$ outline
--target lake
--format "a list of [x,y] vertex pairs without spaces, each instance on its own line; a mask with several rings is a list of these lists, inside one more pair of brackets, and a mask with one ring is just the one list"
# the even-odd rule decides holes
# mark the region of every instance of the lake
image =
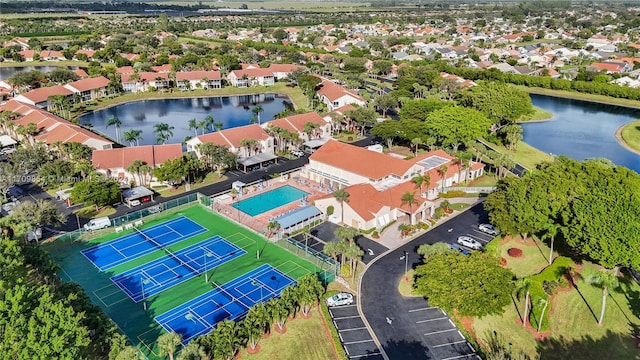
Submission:
[[[172,138],[167,143],[180,143],[188,136],[194,136],[194,130],[189,128],[188,123],[190,119],[204,120],[207,115],[212,115],[216,122],[223,123],[223,129],[227,129],[250,124],[253,113],[251,109],[257,104],[261,104],[263,111],[260,116],[262,122],[272,120],[276,114],[285,109],[284,102],[291,102],[286,95],[270,94],[255,94],[238,96],[185,98],[173,99],[160,99],[137,101],[118,105],[86,114],[80,118],[80,123],[91,128],[95,131],[106,135],[112,139],[116,138],[114,126],[106,127],[107,120],[113,116],[121,120],[122,124],[120,130],[121,134],[130,129],[142,130],[143,139],[139,142],[146,145],[155,144],[156,135],[153,133],[154,125],[160,123],[166,123],[175,127]],[[202,130],[198,130],[198,135],[202,134]],[[130,144],[121,141],[125,146]]]
[[578,100],[531,94],[533,105],[537,106],[554,114],[554,118],[548,121],[527,123],[522,123],[524,141],[529,144],[545,152],[557,155],[564,155],[579,160],[583,160],[587,158],[607,158],[616,164],[625,166],[640,173],[640,155],[633,153],[622,146],[615,137],[615,133],[619,127],[626,123],[640,118],[640,110],[611,105],[588,102]]
[[[0,67],[0,80],[5,80],[14,76],[17,72],[25,71],[38,70],[45,73],[55,70],[59,66],[26,66],[24,67]],[[77,66],[70,66],[69,68],[73,70],[79,69]]]

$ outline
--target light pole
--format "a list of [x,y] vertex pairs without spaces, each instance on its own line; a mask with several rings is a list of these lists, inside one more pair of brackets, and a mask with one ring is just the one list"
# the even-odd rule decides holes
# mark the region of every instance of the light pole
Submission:
[[263,288],[261,284],[256,280],[255,279],[250,283],[254,286],[260,286],[260,303],[262,303],[263,297]]
[[149,283],[151,281],[148,279],[144,279],[144,277],[141,283],[142,298],[143,304],[143,308],[146,312],[147,308],[147,306],[146,302],[145,297],[144,285]]
[[308,239],[309,235],[306,231],[304,232],[305,238],[305,259],[308,255]]
[[401,257],[400,256],[400,260],[405,260],[405,271],[404,276],[405,282],[409,282],[407,281],[409,280],[407,275],[408,269],[408,255],[407,251],[403,251],[404,255]]
[[204,265],[205,279],[205,283],[208,283],[207,263],[207,257],[210,257],[214,255],[210,252],[206,250],[203,251],[205,251],[204,258]]

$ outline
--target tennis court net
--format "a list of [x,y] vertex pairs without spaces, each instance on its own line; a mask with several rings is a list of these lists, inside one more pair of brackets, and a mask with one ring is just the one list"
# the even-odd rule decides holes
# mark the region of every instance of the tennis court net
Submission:
[[183,266],[196,275],[198,275],[200,272],[183,260],[170,250],[159,243],[152,238],[147,235],[136,227],[133,227],[135,231],[157,247],[165,252],[168,256],[172,258],[176,261],[182,266]]

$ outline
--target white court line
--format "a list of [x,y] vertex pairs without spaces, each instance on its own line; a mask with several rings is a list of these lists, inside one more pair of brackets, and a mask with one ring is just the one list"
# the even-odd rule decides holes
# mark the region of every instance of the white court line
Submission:
[[366,327],[359,327],[357,328],[353,328],[341,330],[337,330],[339,333],[342,332],[352,331],[366,329]]
[[443,317],[431,319],[416,321],[416,324],[429,322],[434,321],[442,320],[447,319],[449,318],[445,316],[446,317]]
[[462,341],[457,341],[443,344],[434,346],[431,346],[431,348],[435,348],[447,346],[453,345],[466,342],[466,340],[460,340]]
[[420,308],[407,311],[410,313],[420,311],[434,309],[438,308],[436,307],[427,307],[423,308]]
[[346,319],[359,318],[360,318],[359,314],[354,316],[338,317],[333,318],[336,320]]
[[426,336],[442,333],[454,331],[458,331],[457,330],[456,328],[452,329],[437,331],[423,334]]
[[365,340],[350,342],[343,342],[344,345],[358,344],[360,343],[373,342],[373,339],[368,339],[370,340]]
[[356,359],[361,358],[374,356],[381,355],[380,351],[375,353],[370,353],[361,355],[357,355],[349,356],[350,359]]

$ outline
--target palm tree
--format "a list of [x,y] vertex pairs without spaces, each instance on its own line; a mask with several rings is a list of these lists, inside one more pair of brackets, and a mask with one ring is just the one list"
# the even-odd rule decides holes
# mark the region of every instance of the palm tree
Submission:
[[263,111],[263,109],[261,105],[257,104],[251,110],[253,114],[257,117],[258,124],[260,124],[261,120],[261,114]]
[[239,324],[231,320],[226,319],[221,322],[217,323],[216,328],[212,333],[215,346],[213,352],[214,358],[231,360],[236,354],[243,341],[243,337],[241,333]]
[[204,135],[208,127],[207,124],[206,120],[202,120],[197,123],[197,127],[202,130],[202,135]]
[[[135,181],[137,185],[141,185],[142,181],[140,173],[141,168],[144,164],[144,162],[140,160],[136,159],[126,168],[126,171],[130,173],[134,176]],[[136,174],[137,175],[137,179],[135,179]]]
[[139,145],[139,140],[142,140],[142,130],[130,129],[132,130],[126,131],[124,133],[124,141],[128,141],[129,142],[131,146],[135,146]]
[[417,156],[417,153],[419,146],[424,144],[424,143],[421,138],[418,137],[413,139],[412,138],[411,143],[412,147],[414,147],[414,157]]
[[258,142],[257,140],[248,138],[242,138],[240,144],[241,147],[245,147],[247,151],[246,153],[247,157],[251,156],[251,149],[252,149],[257,146]]
[[598,322],[598,325],[602,325],[604,315],[606,307],[606,300],[610,290],[613,290],[619,287],[619,282],[617,276],[617,268],[613,268],[615,269],[609,270],[599,271],[586,278],[587,282],[594,286],[598,287],[602,289],[602,303],[600,315]]
[[407,204],[409,207],[410,225],[412,225],[413,215],[413,205],[415,205],[419,204],[419,202],[415,197],[415,191],[414,193],[410,192],[406,192],[402,195],[401,200],[401,206]]
[[337,256],[340,252],[340,246],[338,242],[332,241],[331,242],[327,242],[325,246],[323,247],[322,252],[327,255],[332,257],[334,261],[337,261]]
[[269,238],[280,230],[281,226],[280,225],[277,221],[271,221],[267,226],[268,235],[267,237]]
[[202,346],[195,341],[191,341],[180,351],[177,357],[177,360],[200,360],[207,355]]
[[355,280],[356,270],[357,264],[358,262],[364,254],[364,252],[356,243],[352,243],[345,249],[345,256],[350,259],[350,268],[352,272],[352,279]]
[[333,194],[334,198],[340,203],[341,209],[341,223],[345,224],[344,223],[344,202],[348,203],[350,194],[345,190],[343,189],[337,189]]
[[139,173],[140,171],[142,183],[141,184],[142,186],[146,186],[147,184],[147,177],[153,173],[153,168],[150,166],[145,164],[141,166],[140,165]]
[[280,298],[274,298],[268,301],[268,306],[271,310],[272,317],[276,324],[278,328],[281,332],[284,331],[287,317],[289,315],[289,311],[286,303],[284,299]]
[[177,346],[181,344],[182,340],[182,336],[174,332],[169,332],[171,333],[166,333],[158,337],[157,342],[159,350],[159,356],[164,356],[165,354],[169,356],[170,360],[174,360],[174,353]]
[[549,222],[543,226],[544,233],[542,237],[549,239],[550,243],[550,249],[548,261],[549,265],[551,265],[553,261],[554,242],[556,237],[558,233],[561,228],[561,225],[554,222]]
[[188,126],[189,130],[194,130],[194,136],[198,137],[198,133],[197,133],[199,126],[197,120],[194,118],[193,118],[188,121]]
[[116,141],[120,142],[120,128],[122,124],[122,121],[116,117],[112,115],[107,121],[106,124],[106,129],[110,126],[114,126],[116,131]]
[[538,298],[536,301],[536,306],[540,307],[541,306],[543,307],[538,322],[537,333],[540,333],[543,321],[544,321],[544,315],[546,310],[549,303],[549,300],[544,298]]
[[357,236],[360,235],[360,231],[357,229],[353,227],[345,226],[340,226],[335,229],[334,234],[335,236],[341,240],[348,240],[350,244],[352,244]]
[[419,174],[415,176],[410,180],[414,183],[416,189],[420,189],[420,193],[422,194],[425,192],[421,190],[424,184],[426,187],[427,192],[428,192],[431,179],[429,173],[425,173],[422,175]]
[[251,349],[255,351],[257,346],[260,339],[264,334],[264,332],[261,320],[255,310],[254,311],[255,307],[251,307],[245,318],[242,322],[242,327],[245,333],[248,338],[248,344]]
[[167,140],[173,136],[173,133],[174,127],[166,123],[159,123],[154,125],[154,128],[153,132],[157,135],[156,140],[157,143],[165,144]]
[[439,176],[441,177],[441,180],[442,192],[444,192],[445,184],[445,177],[447,173],[448,167],[444,164],[440,166],[437,171]]
[[282,291],[280,298],[284,304],[287,309],[288,313],[291,317],[295,317],[298,308],[299,300],[299,292],[297,286],[289,286]]
[[516,283],[516,293],[518,297],[524,294],[525,298],[525,302],[522,317],[522,323],[523,327],[527,327],[526,326],[529,315],[530,288],[532,284],[530,278],[521,278]]
[[307,274],[298,280],[299,296],[301,307],[302,314],[307,317],[313,305],[317,303],[320,297],[324,292],[324,287],[315,274]]

